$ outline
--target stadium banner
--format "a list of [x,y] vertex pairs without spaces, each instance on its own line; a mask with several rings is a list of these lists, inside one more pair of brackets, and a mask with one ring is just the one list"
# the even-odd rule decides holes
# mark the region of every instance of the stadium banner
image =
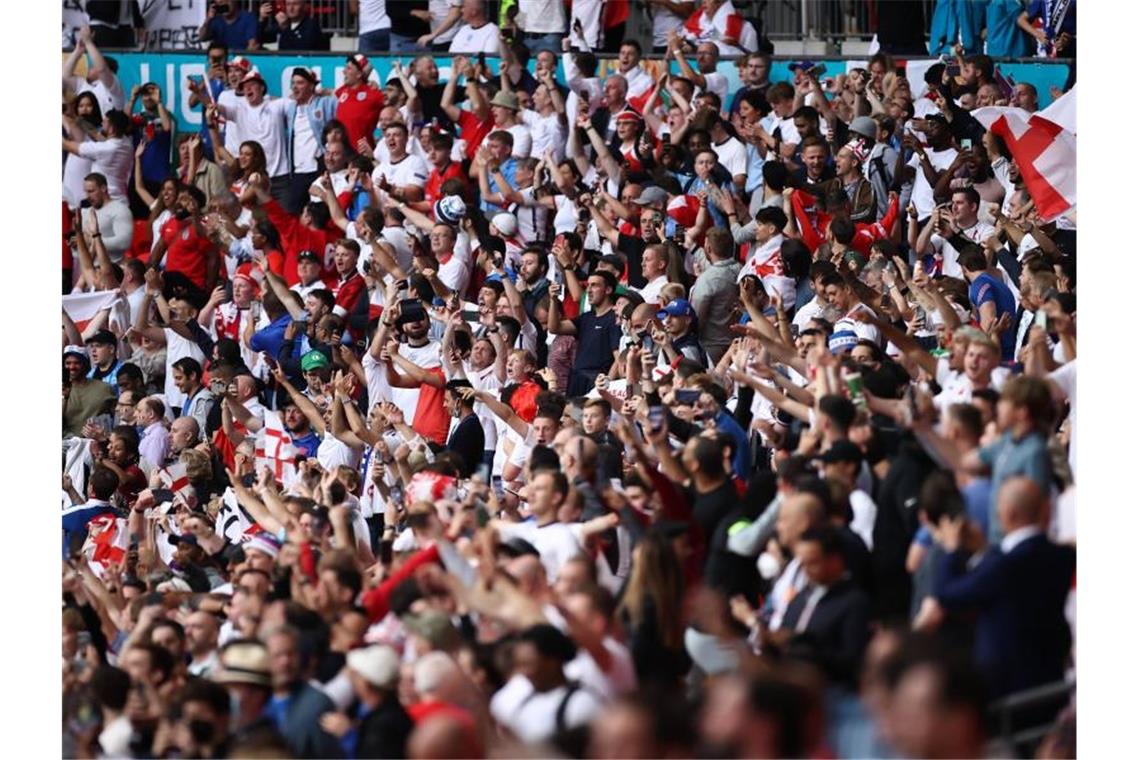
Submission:
[[[184,50],[196,47],[199,43],[198,31],[205,19],[210,0],[139,0],[139,5],[147,31],[146,48],[152,50]],[[79,28],[87,22],[83,0],[63,0],[63,35],[65,47],[73,44]]]
[[[188,105],[187,77],[202,77],[206,72],[205,50],[192,52],[108,52],[119,64],[119,76],[125,92],[129,93],[134,85],[155,81],[161,88],[166,106],[178,121],[180,132],[199,127],[202,116],[201,106],[192,108]],[[248,56],[268,84],[270,94],[276,96],[289,92],[292,68],[299,66],[311,68],[318,77],[321,87],[336,88],[342,84],[346,55],[332,53],[298,54],[253,53]],[[1068,75],[1068,66],[1065,62],[1044,60],[1040,62],[1000,62],[1001,72],[1015,81],[1033,83],[1037,89],[1042,109],[1051,103],[1050,86],[1062,87]],[[387,56],[374,54],[369,57],[374,68],[369,79],[382,85],[389,77],[393,65],[398,59],[407,67],[416,56]],[[923,92],[922,74],[937,59],[913,59],[905,61],[912,92]],[[852,66],[862,62],[845,59],[818,59],[826,68],[825,78],[844,73]],[[772,59],[771,82],[790,81],[793,75],[786,64],[792,59]],[[740,87],[738,72],[733,61],[721,61],[717,70],[728,78],[730,92]],[[435,56],[441,82],[450,77],[451,59],[447,56]],[[645,59],[644,66],[655,78],[664,71],[665,61]],[[603,76],[616,70],[617,60],[604,59],[599,62],[599,75]],[[677,72],[676,62],[671,62],[671,71]],[[175,4],[190,0],[165,0]]]

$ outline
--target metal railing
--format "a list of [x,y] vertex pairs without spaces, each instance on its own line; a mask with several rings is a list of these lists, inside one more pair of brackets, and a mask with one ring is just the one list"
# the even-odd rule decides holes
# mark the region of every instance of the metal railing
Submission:
[[[869,39],[877,29],[879,13],[889,10],[889,0],[733,0],[740,13],[756,27],[758,33],[773,40],[816,39],[837,40],[855,37]],[[313,13],[320,21],[323,30],[334,35],[357,36],[358,19],[349,11],[348,0],[312,0]],[[924,34],[928,33],[930,13],[934,0],[923,0]],[[632,0],[634,14],[639,13],[640,0]],[[249,5],[255,13],[259,2],[253,0]],[[630,25],[643,27],[643,37],[650,31],[643,25]],[[645,46],[651,40],[643,39]],[[402,0],[387,0],[392,3]]]
[[[1054,726],[1056,717],[1051,708],[1055,707],[1058,715],[1071,699],[1075,690],[1075,681],[1063,680],[1012,694],[991,704],[989,709],[999,735],[1007,745],[1025,756],[1032,756],[1037,746]],[[1031,716],[1046,715],[1051,717],[1041,717],[1036,720],[1026,720],[1027,714]]]

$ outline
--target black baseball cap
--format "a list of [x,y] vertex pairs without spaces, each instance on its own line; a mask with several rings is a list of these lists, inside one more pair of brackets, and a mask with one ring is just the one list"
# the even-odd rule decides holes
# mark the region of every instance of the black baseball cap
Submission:
[[85,344],[90,345],[92,344],[116,346],[118,344],[118,340],[112,332],[105,329],[101,329],[85,340]]
[[298,253],[298,261],[307,260],[315,263],[322,264],[321,258],[314,251],[305,249]]

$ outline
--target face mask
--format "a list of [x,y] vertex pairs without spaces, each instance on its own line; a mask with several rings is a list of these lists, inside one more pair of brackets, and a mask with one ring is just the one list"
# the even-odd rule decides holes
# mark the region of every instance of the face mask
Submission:
[[188,721],[187,725],[193,740],[196,744],[211,744],[214,737],[214,726],[211,722],[202,720],[195,719]]

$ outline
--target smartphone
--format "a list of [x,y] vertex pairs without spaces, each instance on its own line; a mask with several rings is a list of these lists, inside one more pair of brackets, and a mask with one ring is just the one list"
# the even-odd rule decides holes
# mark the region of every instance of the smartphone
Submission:
[[399,291],[408,289],[408,279],[402,279],[397,281],[396,285],[396,289]]
[[91,645],[92,641],[91,633],[86,630],[77,633],[77,650],[80,655],[84,655],[88,646]]
[[651,432],[658,433],[665,428],[666,420],[665,410],[663,406],[656,405],[650,407],[648,411],[648,420]]
[[487,485],[490,485],[490,469],[486,463],[481,463],[476,469],[474,475],[475,479]]
[[379,544],[379,558],[382,564],[391,565],[393,558],[393,541],[381,541]]
[[972,150],[973,144],[972,139],[968,138],[963,138],[960,143],[963,150]]
[[674,392],[674,398],[678,404],[690,406],[698,402],[701,392],[699,389],[679,389]]
[[1044,309],[1039,309],[1035,314],[1034,321],[1034,325],[1046,331],[1048,322],[1048,316]]

